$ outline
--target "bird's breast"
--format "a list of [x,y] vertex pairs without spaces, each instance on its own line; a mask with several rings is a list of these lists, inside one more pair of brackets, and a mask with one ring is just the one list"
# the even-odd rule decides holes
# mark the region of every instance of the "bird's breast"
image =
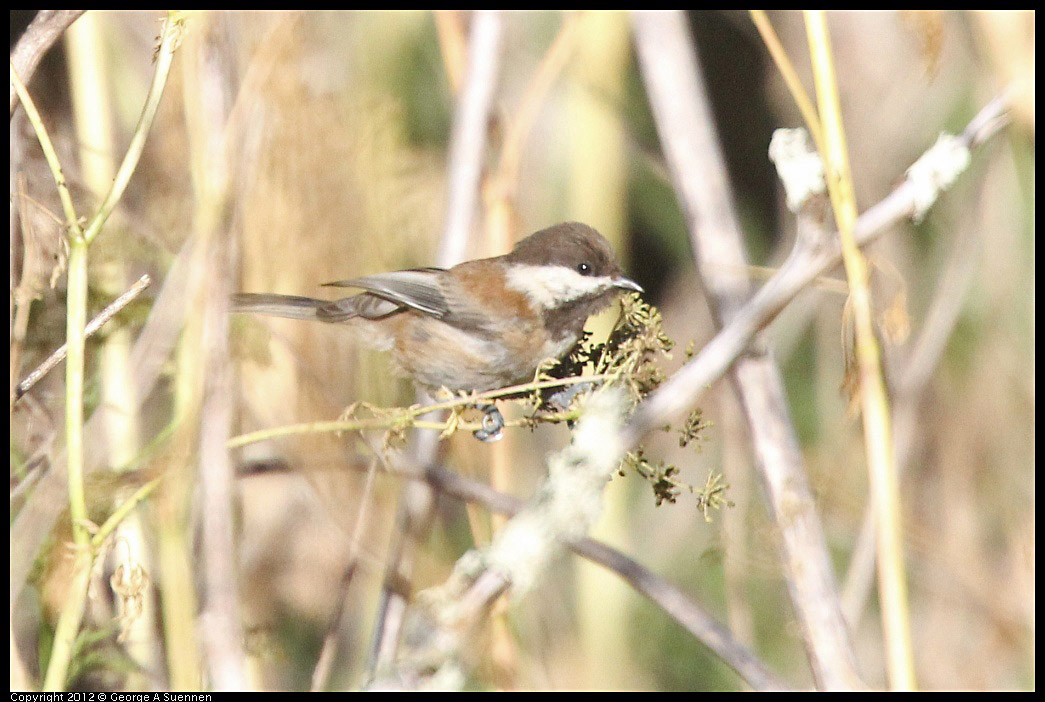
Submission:
[[519,323],[492,335],[456,327],[434,318],[411,314],[403,323],[396,340],[394,355],[396,363],[404,373],[420,384],[429,388],[445,387],[455,391],[485,391],[531,381],[539,364],[547,358],[561,358],[573,345],[578,337],[552,339],[542,325]]

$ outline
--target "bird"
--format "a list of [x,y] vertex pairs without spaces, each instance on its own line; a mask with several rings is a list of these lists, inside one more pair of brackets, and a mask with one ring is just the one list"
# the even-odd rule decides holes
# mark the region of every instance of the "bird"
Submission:
[[355,330],[366,344],[391,353],[396,369],[428,393],[443,388],[455,392],[484,392],[530,381],[546,359],[563,359],[580,340],[586,320],[628,291],[643,293],[643,288],[623,273],[607,240],[593,228],[580,222],[563,222],[536,232],[520,240],[508,254],[467,261],[447,269],[431,267],[389,272],[323,284],[332,287],[361,289],[362,293],[335,300],[267,293],[241,293],[233,295],[231,311],[347,325]]

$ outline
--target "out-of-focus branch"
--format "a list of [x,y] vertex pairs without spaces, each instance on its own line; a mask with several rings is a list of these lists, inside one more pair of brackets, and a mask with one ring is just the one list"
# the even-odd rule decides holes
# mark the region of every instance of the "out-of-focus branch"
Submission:
[[574,11],[564,15],[562,25],[555,39],[549,47],[528,85],[523,97],[508,120],[499,161],[484,187],[484,200],[486,204],[486,233],[489,244],[486,250],[489,254],[499,255],[509,250],[513,239],[513,228],[522,156],[539,112],[550,90],[561,74],[572,54],[579,38],[582,16]]
[[671,617],[730,666],[752,689],[759,691],[779,691],[792,689],[772,672],[752,651],[734,638],[727,627],[720,623],[708,612],[679,589],[626,555],[600,542],[587,538],[568,542],[573,552],[614,572]]
[[232,425],[233,372],[229,355],[228,320],[228,302],[233,291],[231,272],[235,269],[233,243],[222,228],[211,233],[211,277],[199,336],[204,359],[203,394],[199,420],[199,495],[202,520],[201,530],[204,565],[202,575],[205,605],[200,614],[200,637],[207,660],[207,666],[214,689],[241,690],[248,687],[239,600],[237,547],[233,522],[236,500],[233,469],[226,445]]
[[[449,153],[446,216],[436,265],[449,267],[466,259],[479,196],[479,188],[490,113],[499,71],[503,26],[502,16],[498,11],[478,10],[472,18],[465,82],[455,109]],[[400,499],[371,647],[369,669],[371,676],[380,668],[388,667],[394,658],[407,600],[412,568],[411,542],[422,532],[430,519],[434,503],[431,488],[419,482],[406,486]],[[419,432],[411,451],[420,465],[431,465],[437,449],[437,433],[433,431]]]
[[[713,235],[720,233],[713,224],[704,221],[692,231],[710,235],[697,241],[698,259],[705,281],[715,298],[723,328],[696,357],[644,402],[625,431],[630,445],[637,442],[646,432],[679,416],[746,353],[758,333],[799,293],[841,260],[836,234],[805,239],[775,276],[732,315],[723,313],[736,302],[720,306],[723,289],[714,282],[719,277],[710,263],[722,260]],[[686,214],[693,225],[695,204],[708,199],[716,206],[706,189],[722,177],[710,174],[693,175],[694,167],[705,160],[692,134],[700,120],[692,114],[697,73],[684,18],[678,14],[635,13],[639,53],[661,135]],[[960,136],[941,141],[911,168],[904,183],[857,220],[854,233],[857,243],[863,247],[900,220],[920,215],[961,170],[967,152],[999,131],[1007,122],[1005,97],[998,97],[982,109]],[[826,600],[792,596],[802,613],[807,635],[819,636],[809,647],[820,684],[827,687],[858,685],[852,665],[839,660],[852,657],[848,644],[836,649],[831,644],[847,641],[834,592],[833,578],[819,550],[821,567],[814,574],[803,554],[785,543],[785,550],[802,559],[789,561],[790,567],[813,590],[829,596]],[[763,466],[771,459],[783,468],[797,461],[797,447],[789,425],[769,425],[767,418],[784,416],[778,375],[767,371],[760,379],[756,370],[746,400],[760,399],[764,404],[745,404]],[[777,510],[790,503],[776,500],[788,489],[787,473],[763,472]],[[823,542],[808,531],[820,529],[810,521],[802,535],[793,519],[788,521],[784,540]],[[742,377],[752,366],[741,360],[735,373],[739,387],[745,387]],[[782,444],[766,434],[786,430],[788,437]],[[770,395],[760,389],[772,385],[778,386]],[[735,261],[723,270],[741,270]]]
[[[743,236],[733,206],[725,166],[684,13],[636,12],[634,18],[640,64],[665,156],[688,224],[697,264],[719,327],[738,317],[749,295],[747,279],[730,271],[744,270]],[[783,570],[818,687],[829,689],[850,689],[861,686],[856,669],[856,660],[841,611],[827,548],[803,468],[800,449],[788,412],[783,382],[772,358],[766,354],[738,360],[731,375],[745,412],[763,482],[781,537]]]
[[[41,59],[74,21],[87,11],[85,10],[40,10],[20,38],[11,53],[10,60],[15,70],[25,84],[29,85]],[[10,117],[13,117],[17,102],[17,96],[13,83],[10,89]]]
[[466,681],[469,667],[462,653],[473,629],[498,596],[510,589],[515,597],[524,594],[543,573],[551,560],[565,548],[565,541],[582,538],[596,521],[602,510],[602,494],[624,451],[617,438],[625,409],[624,391],[610,385],[591,394],[587,399],[570,446],[550,458],[548,476],[532,498],[496,535],[488,548],[463,555],[447,582],[422,594],[408,612],[405,627],[409,632],[400,654],[389,667],[379,669],[373,689],[460,689]]
[[[135,391],[134,406],[138,407],[154,389],[181,329],[187,309],[184,299],[196,256],[197,240],[189,239],[175,258],[162,283],[145,324],[132,349],[127,371],[133,378]],[[24,587],[33,563],[42,544],[52,530],[56,520],[66,504],[62,483],[65,472],[65,455],[58,455],[50,470],[43,474],[15,518],[10,530],[10,589],[12,606]],[[94,438],[103,435],[101,429],[111,408],[103,406],[96,409],[86,424],[84,432],[87,440],[85,448],[87,473],[108,463],[107,446]]]
[[437,258],[437,266],[448,267],[467,259],[468,244],[479,198],[479,187],[483,161],[483,154],[487,140],[487,128],[499,71],[503,23],[500,12],[491,10],[476,11],[472,21],[465,82],[454,116],[451,136],[448,171],[447,207],[442,240]]
[[[186,418],[184,441],[198,440],[198,463],[195,473],[178,470],[179,489],[167,496],[169,509],[186,509],[191,499],[200,513],[200,562],[194,573],[200,584],[201,604],[197,627],[202,661],[211,690],[242,690],[250,688],[243,639],[234,516],[236,501],[233,466],[226,445],[233,422],[233,372],[229,355],[229,302],[234,289],[232,277],[238,266],[230,190],[232,183],[255,161],[238,140],[234,148],[229,146],[229,123],[237,95],[235,63],[236,30],[227,15],[211,14],[201,17],[185,60],[184,89],[188,113],[188,144],[195,194],[193,222],[203,257],[197,262],[203,275],[190,299],[203,303],[199,312],[189,316],[181,339],[182,353],[178,354],[176,412]],[[182,536],[170,530],[161,537],[171,550],[182,548]],[[164,600],[164,616],[185,620],[185,611]]]
[[346,566],[339,585],[333,612],[330,616],[322,647],[311,677],[310,691],[319,692],[326,690],[333,668],[341,621],[344,614],[349,588],[359,567],[363,546],[363,538],[370,516],[370,509],[374,501],[374,483],[378,472],[376,457],[369,465],[359,501],[359,509],[352,532]]
[[466,65],[466,29],[462,10],[435,10],[434,16],[443,62],[451,92],[455,96],[459,94]]
[[[681,590],[621,552],[601,542],[583,537],[566,539],[567,547],[576,554],[602,566],[615,573],[670,616],[717,655],[755,690],[785,690],[789,686],[771,672],[752,652],[734,638],[725,627]],[[495,513],[514,516],[524,509],[527,503],[516,497],[496,490],[488,485],[437,465],[424,468],[402,455],[379,454],[383,461],[383,470],[393,475],[424,483],[445,495],[464,501],[480,504]]]
[[[982,220],[978,219],[960,224],[948,262],[935,290],[932,302],[921,324],[921,330],[917,338],[908,344],[909,349],[892,381],[896,460],[901,477],[910,460],[920,430],[918,406],[959,320],[982,254],[982,239],[978,235]],[[852,551],[842,589],[843,610],[851,628],[857,628],[874,583],[875,539],[873,506],[867,504],[858,538]]]

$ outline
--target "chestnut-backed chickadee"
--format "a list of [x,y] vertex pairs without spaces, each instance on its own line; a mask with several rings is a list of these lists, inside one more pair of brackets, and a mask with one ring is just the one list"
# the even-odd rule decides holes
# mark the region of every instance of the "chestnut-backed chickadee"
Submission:
[[352,297],[329,301],[297,296],[246,293],[233,296],[233,311],[265,314],[288,318],[348,324],[362,329],[362,340],[380,349],[391,350],[397,367],[425,389],[447,388],[453,391],[486,391],[532,380],[539,364],[547,358],[562,358],[579,340],[588,317],[608,305],[623,290],[643,291],[638,284],[623,276],[607,241],[595,229],[581,223],[567,222],[537,232],[520,241],[508,255],[464,262],[449,269],[427,268],[391,272],[325,284],[366,290]]

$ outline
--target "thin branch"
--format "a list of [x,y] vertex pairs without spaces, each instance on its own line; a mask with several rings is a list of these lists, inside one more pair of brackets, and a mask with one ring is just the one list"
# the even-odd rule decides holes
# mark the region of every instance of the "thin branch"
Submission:
[[[149,275],[145,274],[133,285],[111,303],[87,324],[84,331],[84,337],[90,337],[146,289],[152,282]],[[65,358],[67,351],[67,345],[63,344],[17,385],[13,393],[12,404],[24,396],[39,380],[56,366]]]
[[916,686],[905,568],[903,555],[900,489],[894,458],[893,431],[879,343],[875,333],[868,267],[853,235],[857,209],[831,44],[824,10],[806,10],[804,14],[823,136],[818,143],[825,166],[826,180],[842,247],[844,267],[850,290],[847,306],[854,319],[855,354],[859,376],[858,391],[864,435],[864,447],[871,494],[870,502],[876,513],[878,582],[888,675],[891,689],[913,690]]
[[66,447],[68,457],[67,496],[72,527],[72,536],[76,549],[72,586],[62,605],[55,631],[54,647],[44,676],[43,689],[51,692],[64,689],[68,667],[72,657],[74,641],[82,619],[86,602],[86,590],[93,561],[87,529],[87,512],[83,481],[83,438],[82,429],[83,395],[84,333],[86,321],[87,249],[60,163],[46,128],[32,99],[12,64],[10,70],[12,85],[17,92],[47,160],[66,213],[70,250],[68,264],[66,330],[68,362],[66,369],[65,402]]
[[507,127],[497,172],[497,177],[505,198],[514,202],[522,156],[537,117],[549,91],[561,74],[576,45],[583,17],[574,11],[564,15],[562,25],[530,81]]
[[[452,428],[474,431],[482,427],[481,423],[474,423],[445,420],[438,421],[422,419],[439,411],[480,405],[496,399],[531,393],[541,389],[588,384],[596,384],[615,379],[618,374],[597,374],[539,381],[455,397],[451,399],[424,405],[416,405],[406,408],[372,408],[379,416],[373,419],[348,419],[295,424],[259,430],[230,438],[227,448],[237,448],[254,443],[287,436],[311,433],[338,432],[396,428],[406,426],[417,429],[426,429],[444,432]],[[561,422],[576,418],[576,413],[570,411],[550,416],[541,415],[543,421]],[[532,423],[531,419],[505,421],[504,427],[523,426]]]
[[139,119],[132,136],[123,160],[116,172],[111,188],[83,233],[88,244],[97,236],[120,199],[129,183],[144,150],[144,146],[160,104],[173,61],[174,54],[181,40],[186,17],[183,12],[170,12],[165,20],[165,27],[157,53],[154,74]]
[[342,576],[337,592],[334,610],[331,614],[321,651],[312,673],[310,690],[314,692],[324,691],[328,684],[337,648],[338,636],[350,585],[359,566],[363,535],[369,518],[370,507],[373,502],[374,483],[377,472],[377,458],[370,463],[358,501],[359,508],[350,540],[348,555],[348,564]]
[[580,12],[568,11],[564,16],[561,28],[540,62],[512,116],[508,120],[497,166],[486,180],[483,191],[485,205],[487,246],[485,250],[488,254],[501,254],[509,249],[514,238],[513,234],[520,167],[523,153],[540,110],[550,89],[561,74],[577,43],[583,18]]
[[12,62],[9,70],[12,89],[17,92],[36,135],[55,182],[66,219],[64,225],[68,230],[70,238],[82,237],[82,232],[66,179],[55,148],[40,114],[23,81]]
[[796,71],[788,56],[765,11],[759,10],[749,10],[752,20],[784,81],[810,132],[818,147],[819,152],[823,153],[822,140],[822,131],[819,118],[811,100],[806,92]]
[[101,549],[105,542],[113,533],[122,521],[127,518],[130,514],[143,500],[147,499],[163,480],[163,475],[149,481],[136,490],[130,497],[125,500],[115,509],[92,537],[92,548]]
[[[935,290],[932,303],[924,317],[918,338],[907,344],[910,350],[902,360],[900,370],[893,379],[895,441],[898,470],[902,476],[915,444],[915,434],[920,428],[917,422],[917,405],[940,360],[957,324],[966,299],[973,282],[982,251],[982,239],[977,235],[982,221],[978,220],[963,223],[952,244],[948,262]],[[842,590],[843,609],[851,628],[857,628],[874,583],[875,537],[873,507],[867,504],[859,533],[852,551]]]
[[770,691],[793,689],[767,668],[750,649],[734,638],[728,627],[722,624],[681,590],[626,555],[600,542],[586,538],[569,542],[570,549],[577,554],[606,568],[620,577],[656,605],[714,653],[755,691]]

